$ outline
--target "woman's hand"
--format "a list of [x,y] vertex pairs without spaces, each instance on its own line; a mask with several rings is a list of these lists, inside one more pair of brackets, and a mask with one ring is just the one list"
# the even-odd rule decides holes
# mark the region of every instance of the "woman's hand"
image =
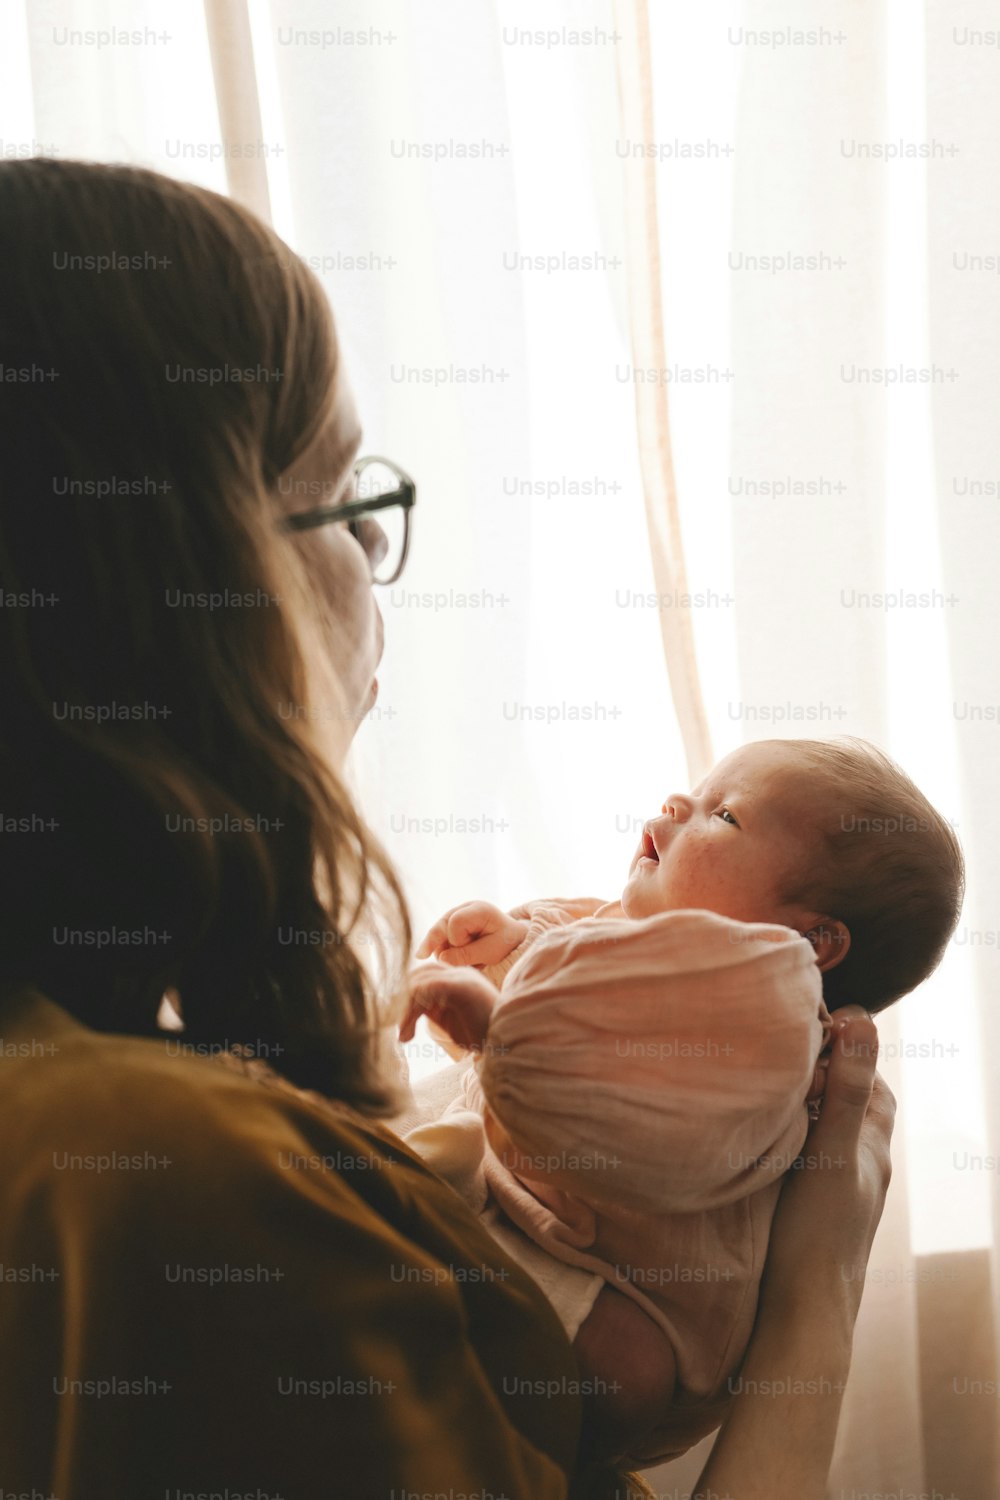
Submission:
[[518,947],[527,935],[528,924],[525,920],[511,917],[494,905],[478,901],[463,904],[449,910],[428,932],[417,950],[417,958],[434,957],[442,963],[453,966],[486,967],[500,962]]
[[895,1112],[895,1097],[875,1070],[879,1037],[871,1017],[858,1006],[840,1008],[833,1016],[832,1046],[822,1110],[811,1127],[802,1154],[802,1164],[787,1175],[773,1224],[761,1299],[795,1314],[802,1300],[814,1306],[817,1298],[838,1295],[852,1327],[857,1315],[869,1253],[884,1204],[891,1173],[889,1148]]
[[811,1127],[803,1152],[803,1164],[787,1175],[773,1224],[755,1330],[740,1373],[738,1390],[691,1500],[724,1493],[736,1500],[823,1500],[850,1363],[853,1333],[864,1284],[864,1272],[890,1180],[889,1146],[895,1110],[894,1097],[876,1072],[877,1034],[873,1021],[863,1009],[850,1005],[835,1012],[833,1039],[821,1116]]

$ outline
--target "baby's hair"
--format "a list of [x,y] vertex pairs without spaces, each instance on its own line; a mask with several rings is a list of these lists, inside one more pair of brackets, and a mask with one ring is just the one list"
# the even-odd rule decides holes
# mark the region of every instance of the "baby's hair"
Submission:
[[935,809],[898,765],[867,741],[847,736],[828,741],[784,740],[816,772],[822,857],[789,897],[846,924],[852,940],[844,959],[823,974],[824,998],[829,1011],[854,1002],[874,1014],[916,987],[937,967],[958,920],[964,892],[964,863],[960,845],[951,826]]

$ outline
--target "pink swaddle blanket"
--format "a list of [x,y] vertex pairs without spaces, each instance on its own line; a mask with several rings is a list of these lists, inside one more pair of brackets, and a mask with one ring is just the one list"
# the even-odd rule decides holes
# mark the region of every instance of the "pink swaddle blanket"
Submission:
[[[658,1429],[647,1462],[682,1451],[718,1424],[751,1333],[771,1222],[783,1176],[802,1148],[808,1127],[807,1099],[830,1024],[809,942],[783,926],[738,923],[706,911],[671,912],[638,921],[612,915],[575,919],[580,904],[537,904],[521,912],[533,916],[533,940],[505,975],[481,1061],[464,1075],[465,1105],[496,1120],[519,1154],[514,1171],[487,1145],[482,1163],[491,1193],[510,1220],[555,1258],[596,1273],[641,1304],[670,1338],[677,1362],[678,1384],[674,1406]],[[505,1148],[487,1116],[487,1131]]]

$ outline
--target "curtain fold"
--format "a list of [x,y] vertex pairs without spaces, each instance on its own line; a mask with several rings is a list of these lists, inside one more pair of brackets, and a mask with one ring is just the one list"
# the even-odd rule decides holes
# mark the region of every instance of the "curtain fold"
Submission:
[[[210,49],[222,140],[242,149],[232,151],[225,159],[229,194],[269,223],[271,215],[266,156],[258,149],[264,145],[247,0],[204,0],[206,27]],[[258,148],[246,151],[246,145]]]
[[[650,21],[646,0],[615,0],[615,22],[621,33],[617,49],[621,134],[625,140],[645,146],[648,152],[629,156],[622,167],[632,363],[634,371],[652,374],[653,380],[635,379],[636,429],[656,591],[666,600],[681,600],[690,594],[682,536],[680,511],[672,449],[666,374],[668,365],[663,306],[656,159],[650,152],[657,142],[653,101]],[[665,604],[658,610],[667,672],[685,748],[689,783],[696,786],[713,764],[711,740],[698,669],[690,606],[668,608]]]
[[[980,1],[957,10],[940,0],[926,0],[928,137],[956,150],[928,163],[928,190],[930,357],[937,366],[958,371],[958,378],[933,386],[932,403],[937,522],[941,541],[943,587],[960,600],[951,617],[948,645],[953,692],[951,705],[963,795],[962,835],[969,867],[969,889],[962,931],[968,942],[975,996],[986,1130],[984,1159],[993,1165],[962,1170],[985,1179],[990,1191],[994,1372],[1000,1364],[1000,1034],[1000,937],[995,898],[1000,890],[1000,786],[997,775],[1000,729],[995,563],[1000,554],[1000,426],[997,419],[997,393],[1000,388],[1000,280],[995,246],[1000,245],[1000,198],[994,189],[996,157],[1000,146],[1000,103],[996,72],[997,51],[986,39],[997,32],[995,8]],[[1000,1493],[1000,1457],[994,1457],[994,1477]],[[982,1369],[964,1373],[984,1379]]]

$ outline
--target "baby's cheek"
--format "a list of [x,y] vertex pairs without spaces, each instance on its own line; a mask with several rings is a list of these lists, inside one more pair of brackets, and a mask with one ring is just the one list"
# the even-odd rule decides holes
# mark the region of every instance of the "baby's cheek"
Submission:
[[710,906],[714,885],[711,863],[711,851],[704,840],[691,836],[665,868],[662,889],[673,908]]

